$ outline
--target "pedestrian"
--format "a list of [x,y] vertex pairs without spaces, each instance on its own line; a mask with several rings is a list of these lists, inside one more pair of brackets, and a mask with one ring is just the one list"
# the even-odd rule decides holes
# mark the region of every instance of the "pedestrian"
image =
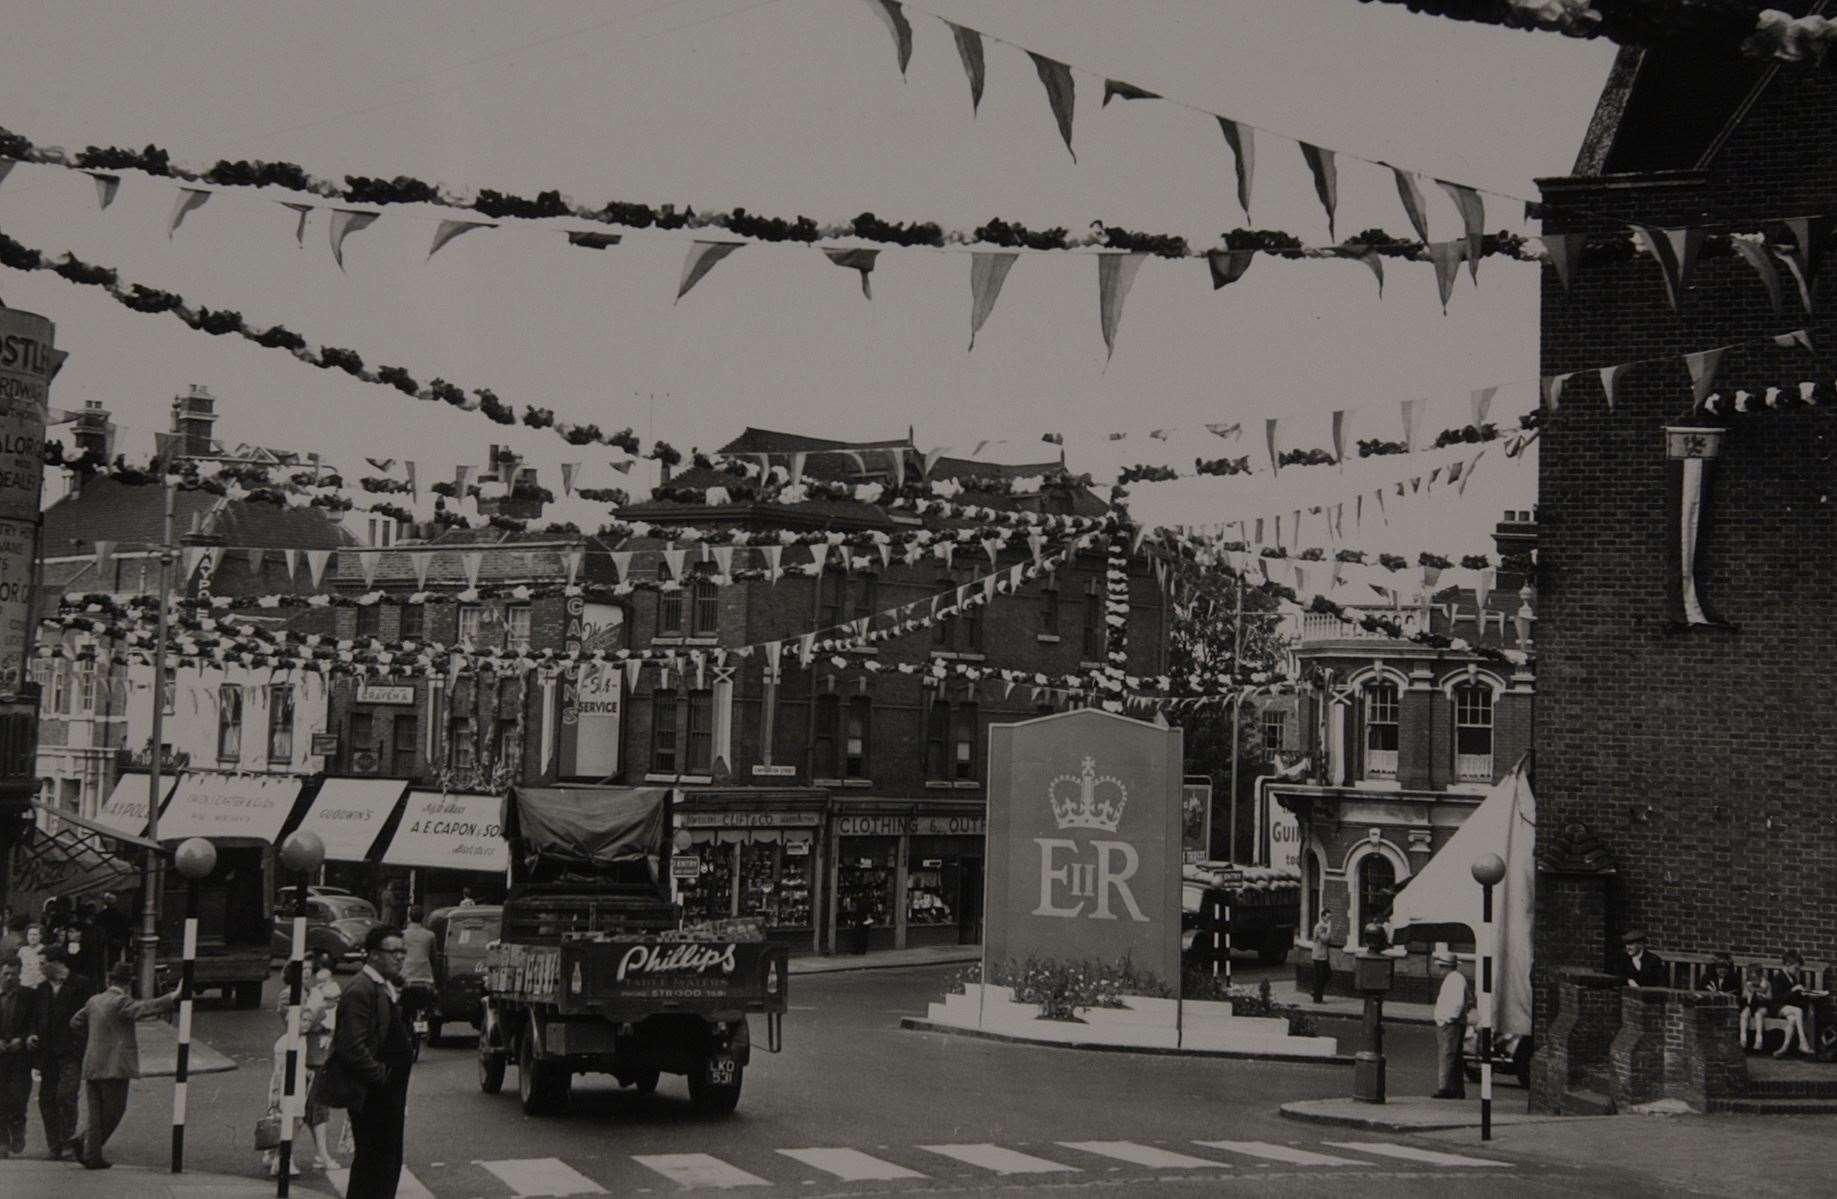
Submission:
[[138,1001],[130,997],[135,972],[132,964],[119,963],[109,972],[109,987],[91,997],[70,1023],[72,1030],[88,1035],[81,1066],[87,1107],[80,1163],[88,1170],[108,1169],[112,1164],[101,1155],[103,1149],[125,1113],[132,1079],[140,1076],[136,1022],[171,1012],[177,1005],[180,990]]
[[128,917],[121,909],[117,895],[112,892],[105,892],[101,897],[101,904],[96,917],[95,926],[105,969],[125,959],[132,928]]
[[1467,1013],[1472,1004],[1471,991],[1453,953],[1443,948],[1435,953],[1432,960],[1433,967],[1442,980],[1433,1012],[1437,1044],[1437,1088],[1432,1097],[1438,1099],[1465,1099],[1464,1039]]
[[[339,992],[329,970],[322,967],[319,953],[309,953],[305,964],[311,980],[303,989],[299,1020],[302,1053],[296,1060],[296,1094],[305,1097],[299,1120],[309,1143],[315,1149],[318,1166],[328,1170],[338,1168],[326,1138],[327,1108],[313,1096],[313,1075],[324,1063],[329,1047],[333,1014]],[[289,1040],[284,1029],[273,1045],[269,1098],[270,1111],[283,1110],[285,1086],[285,1063]],[[291,996],[291,986],[299,965],[290,962],[283,971],[281,991],[277,1007],[284,1027]],[[264,1152],[264,1162],[271,1177],[278,1174],[278,1152],[271,1149]],[[315,1167],[298,1152],[292,1156],[292,1173],[297,1174]],[[296,1146],[303,1139],[296,1133]]]
[[1620,964],[1619,973],[1629,987],[1665,987],[1669,985],[1669,977],[1665,962],[1647,949],[1647,934],[1642,930],[1635,929],[1625,934],[1622,939],[1626,957]]
[[1333,931],[1333,923],[1330,915],[1323,913],[1315,924],[1312,934],[1311,960],[1312,974],[1312,999],[1315,1004],[1321,1004],[1331,976],[1330,944]]
[[82,1010],[93,989],[88,977],[72,973],[64,947],[53,943],[43,956],[46,981],[36,988],[34,1000],[34,1030],[30,1047],[36,1052],[39,1075],[39,1106],[51,1160],[62,1160],[67,1153],[80,1158],[82,1150],[76,1140],[85,1038],[69,1026],[72,1018]]
[[398,990],[406,950],[401,932],[385,925],[372,929],[365,939],[366,964],[338,998],[331,1054],[319,1076],[316,1098],[326,1106],[346,1108],[355,1146],[344,1199],[394,1199],[403,1161],[405,1108],[414,1053]]
[[18,962],[0,960],[0,1159],[24,1153],[28,1107],[32,1085],[32,1064],[30,1046],[33,1026],[32,993],[20,987]]
[[40,925],[34,923],[25,925],[24,939],[14,955],[20,969],[20,983],[24,988],[33,989],[44,981],[43,956],[46,947],[43,942],[43,931]]
[[29,921],[25,914],[9,915],[0,934],[0,963],[14,960],[20,947],[25,943],[25,934]]
[[1731,955],[1725,951],[1716,953],[1700,984],[1703,991],[1738,997],[1741,993],[1743,985],[1742,975],[1734,966]]
[[462,888],[462,897],[458,906],[465,907],[470,907],[475,906],[476,902],[471,888]]

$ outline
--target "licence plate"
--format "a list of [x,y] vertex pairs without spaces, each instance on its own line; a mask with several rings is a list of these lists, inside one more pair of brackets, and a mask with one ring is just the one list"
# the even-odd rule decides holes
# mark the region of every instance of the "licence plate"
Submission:
[[428,1023],[426,1019],[417,1017],[413,1022],[413,1027],[415,1034],[424,1035],[428,1032]]
[[732,1056],[722,1055],[711,1059],[708,1069],[708,1080],[711,1085],[728,1086],[734,1083],[738,1064]]

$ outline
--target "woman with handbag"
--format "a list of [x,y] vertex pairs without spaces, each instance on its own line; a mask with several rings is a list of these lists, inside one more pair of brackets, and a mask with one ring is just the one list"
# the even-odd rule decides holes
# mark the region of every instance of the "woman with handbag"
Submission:
[[[295,1136],[296,1151],[292,1158],[293,1174],[318,1167],[339,1168],[327,1142],[328,1108],[313,1095],[315,1077],[329,1052],[339,988],[318,954],[308,956],[311,983],[302,997],[299,1021],[303,1051],[296,1093],[304,1097],[303,1112]],[[274,1044],[268,1114],[257,1126],[257,1142],[270,1176],[278,1175],[279,1163],[277,1150],[285,1082],[287,1038],[285,1028]],[[281,995],[277,1007],[284,1024],[295,968],[291,962],[283,974]],[[304,1162],[299,1152],[302,1130],[316,1151],[316,1162]]]

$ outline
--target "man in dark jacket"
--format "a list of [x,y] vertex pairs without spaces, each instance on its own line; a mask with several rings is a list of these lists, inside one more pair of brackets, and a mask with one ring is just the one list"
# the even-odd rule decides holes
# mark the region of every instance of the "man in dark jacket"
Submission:
[[1647,936],[1643,930],[1634,930],[1625,934],[1622,939],[1626,957],[1620,965],[1619,975],[1625,979],[1628,986],[1639,987],[1668,987],[1670,982],[1666,964],[1658,956],[1647,949]]
[[414,1054],[398,991],[406,948],[400,930],[379,926],[366,936],[367,964],[340,995],[331,1052],[316,1084],[316,1098],[328,1106],[347,1108],[355,1147],[344,1199],[394,1199],[403,1162],[406,1095]]
[[28,1104],[32,1085],[32,1059],[29,1044],[33,1029],[33,994],[19,986],[19,966],[17,961],[0,960],[0,1159],[23,1153],[25,1146]]
[[45,981],[35,989],[34,1032],[30,1047],[37,1051],[40,1076],[39,1107],[52,1160],[61,1160],[68,1151],[73,1157],[81,1157],[81,1145],[76,1143],[82,1064],[86,1041],[82,1033],[72,1030],[69,1022],[83,1007],[93,990],[89,978],[72,973],[64,946],[55,944],[44,952]]

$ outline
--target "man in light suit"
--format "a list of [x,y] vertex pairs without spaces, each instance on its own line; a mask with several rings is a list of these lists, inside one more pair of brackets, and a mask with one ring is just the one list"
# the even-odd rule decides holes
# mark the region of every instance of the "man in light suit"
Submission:
[[391,927],[377,927],[366,936],[367,964],[340,995],[331,1050],[316,1083],[315,1097],[327,1106],[347,1108],[355,1147],[344,1199],[394,1199],[403,1162],[406,1099],[414,1052],[398,992],[405,955],[403,933]]
[[87,1169],[107,1169],[112,1164],[102,1157],[102,1150],[125,1113],[131,1080],[139,1076],[139,1065],[136,1022],[172,1012],[178,1000],[178,990],[137,1002],[128,994],[134,979],[134,967],[124,961],[109,971],[109,987],[91,998],[69,1023],[72,1031],[88,1037],[81,1065],[87,1103],[86,1127],[82,1137],[82,1165]]

